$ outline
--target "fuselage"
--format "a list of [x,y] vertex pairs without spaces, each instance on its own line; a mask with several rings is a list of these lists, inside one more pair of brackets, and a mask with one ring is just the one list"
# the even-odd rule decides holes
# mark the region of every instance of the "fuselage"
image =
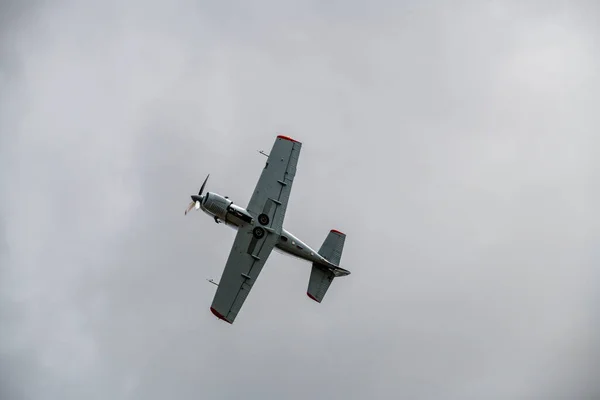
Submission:
[[[236,230],[241,227],[247,225],[258,225],[257,220],[246,209],[235,204],[228,198],[213,192],[208,192],[202,196],[192,196],[200,205],[200,209],[212,217],[218,223],[222,223]],[[278,238],[275,248],[284,253],[307,261],[321,264],[325,266],[336,267],[328,261],[308,245],[290,232],[282,228],[281,233]]]

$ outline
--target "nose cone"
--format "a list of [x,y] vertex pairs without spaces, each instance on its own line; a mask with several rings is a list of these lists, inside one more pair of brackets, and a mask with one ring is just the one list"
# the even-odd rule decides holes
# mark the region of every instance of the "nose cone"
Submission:
[[195,202],[202,202],[203,197],[199,195],[191,195],[191,199]]

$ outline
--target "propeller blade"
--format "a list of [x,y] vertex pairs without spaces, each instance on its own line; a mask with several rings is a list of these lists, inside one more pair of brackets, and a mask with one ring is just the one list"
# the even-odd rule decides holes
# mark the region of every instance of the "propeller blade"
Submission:
[[210,175],[209,173],[206,178],[199,191],[198,195],[202,195],[204,189],[208,179]]
[[184,215],[188,215],[187,214],[192,208],[194,208],[195,204],[195,203],[193,200],[189,205],[187,209],[186,210]]

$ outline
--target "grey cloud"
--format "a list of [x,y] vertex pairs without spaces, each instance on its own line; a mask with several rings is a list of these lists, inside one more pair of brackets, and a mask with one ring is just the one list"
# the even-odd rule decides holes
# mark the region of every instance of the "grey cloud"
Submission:
[[[35,8],[18,21],[11,37],[3,35],[1,48],[13,48],[18,72],[10,75],[0,99],[0,136],[3,188],[0,218],[7,233],[0,274],[0,395],[9,399],[54,398],[296,398],[529,399],[598,397],[598,388],[591,373],[598,347],[594,240],[598,231],[593,184],[598,166],[594,158],[599,58],[593,50],[599,33],[587,16],[596,10],[594,3],[572,2],[563,7],[513,3],[371,3],[348,2],[330,6],[300,2],[204,7],[183,0],[176,3],[64,3],[51,8]],[[335,283],[322,304],[312,303],[305,294],[309,270],[303,263],[274,253],[233,327],[217,321],[208,309],[215,289],[204,279],[219,278],[235,233],[198,214],[182,216],[189,197],[210,172],[209,188],[245,206],[265,160],[255,150],[268,149],[278,131],[300,139],[304,144],[285,226],[317,247],[332,227],[349,234],[342,262],[354,274]]]

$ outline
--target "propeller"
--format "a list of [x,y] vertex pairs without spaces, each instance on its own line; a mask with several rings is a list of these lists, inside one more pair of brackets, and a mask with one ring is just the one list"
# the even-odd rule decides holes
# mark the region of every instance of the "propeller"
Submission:
[[185,216],[193,208],[197,209],[196,210],[200,208],[200,203],[202,199],[202,195],[210,174],[208,174],[199,191],[197,195],[193,195],[191,196],[192,200],[185,212]]

